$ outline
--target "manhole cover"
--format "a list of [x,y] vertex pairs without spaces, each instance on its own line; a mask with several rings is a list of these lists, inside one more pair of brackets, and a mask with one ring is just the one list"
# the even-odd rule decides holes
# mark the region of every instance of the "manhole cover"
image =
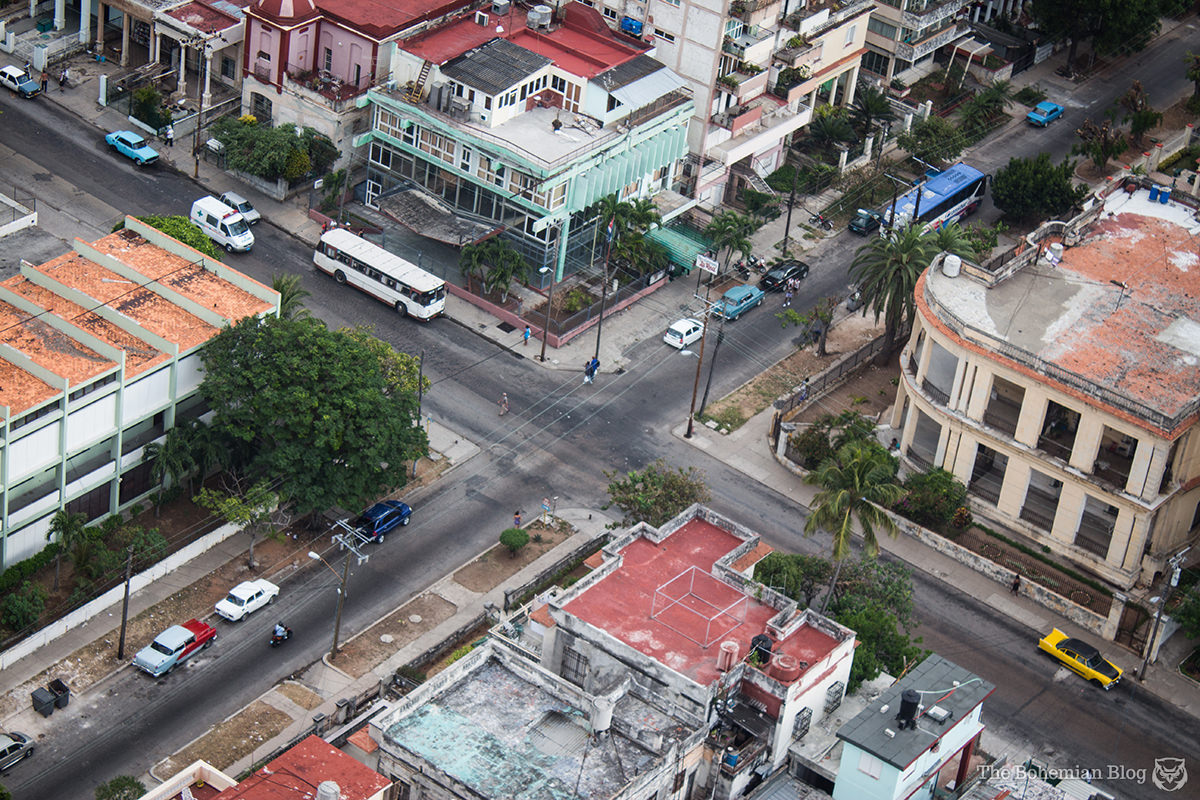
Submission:
[[382,634],[380,637],[380,641],[385,644],[389,644],[394,641],[394,637],[390,634]]
[[409,616],[409,621],[414,624],[420,624],[424,619],[418,614],[413,614]]

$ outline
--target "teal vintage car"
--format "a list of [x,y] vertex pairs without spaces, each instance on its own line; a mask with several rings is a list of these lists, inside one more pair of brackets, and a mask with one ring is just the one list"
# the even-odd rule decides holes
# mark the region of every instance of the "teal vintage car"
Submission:
[[742,285],[727,290],[719,301],[714,305],[713,313],[723,317],[728,320],[735,320],[751,308],[762,304],[765,294],[762,289],[749,285]]

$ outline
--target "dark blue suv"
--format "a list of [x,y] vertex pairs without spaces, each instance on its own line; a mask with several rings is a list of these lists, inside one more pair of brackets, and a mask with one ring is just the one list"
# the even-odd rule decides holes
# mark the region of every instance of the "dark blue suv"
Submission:
[[412,510],[407,504],[394,500],[387,500],[375,504],[365,511],[353,522],[353,526],[359,530],[372,542],[382,543],[387,533],[391,531],[398,526],[407,526],[410,521]]

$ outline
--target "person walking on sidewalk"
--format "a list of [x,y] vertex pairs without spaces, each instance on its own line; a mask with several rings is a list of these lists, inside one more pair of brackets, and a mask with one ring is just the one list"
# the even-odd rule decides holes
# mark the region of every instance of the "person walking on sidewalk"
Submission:
[[174,141],[174,131],[172,123],[167,124],[164,135],[165,141],[167,147],[173,147]]
[[1013,595],[1018,595],[1020,591],[1021,583],[1021,578],[1019,573],[1015,575],[1011,585],[1010,590]]
[[584,375],[583,384],[591,384],[594,376],[591,365],[591,360],[585,361],[585,365],[583,369]]
[[43,93],[47,92],[48,88],[48,81],[49,79],[48,74],[44,69],[41,74],[41,88]]
[[506,393],[503,393],[498,403],[500,408],[499,415],[502,416],[509,412],[509,401]]
[[784,298],[783,307],[785,308],[790,307],[791,302],[793,295],[793,291],[790,283],[784,288]]
[[529,341],[531,337],[531,329],[529,325],[526,325],[524,329],[523,336],[523,345],[528,345]]
[[522,524],[522,515],[520,510],[514,511],[513,522],[513,528],[521,528]]

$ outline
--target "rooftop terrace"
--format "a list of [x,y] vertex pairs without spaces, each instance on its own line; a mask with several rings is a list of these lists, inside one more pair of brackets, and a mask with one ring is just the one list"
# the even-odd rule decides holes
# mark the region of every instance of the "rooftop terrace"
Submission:
[[991,355],[1009,356],[1028,372],[1060,381],[1068,391],[1089,402],[1113,405],[1137,423],[1171,421],[1194,413],[1200,390],[1200,246],[1195,235],[1200,229],[1185,205],[1151,203],[1145,190],[1129,194],[1120,190],[1109,195],[1098,219],[1086,227],[1078,244],[1066,247],[1060,263],[1052,266],[1043,256],[990,288],[966,275],[948,278],[937,267],[926,271],[917,288],[917,301],[928,319],[935,319],[963,337],[971,349]]
[[589,698],[575,687],[489,643],[458,663],[462,669],[437,689],[431,683],[409,695],[410,702],[379,722],[386,744],[403,747],[481,796],[525,800],[565,800],[570,797],[611,797],[661,758],[651,748],[629,737],[645,732],[677,737],[689,734],[674,719],[628,693],[617,702],[608,736],[591,737]]
[[[751,638],[766,631],[767,623],[781,611],[714,577],[713,564],[746,541],[704,519],[694,518],[658,543],[642,535],[620,550],[622,561],[616,569],[569,599],[562,610],[612,635],[630,647],[702,685],[709,685],[720,676],[716,666],[720,642],[732,640],[738,643],[741,657],[747,654]],[[772,652],[787,654],[806,664],[814,664],[827,656],[838,644],[837,640],[805,623],[775,645]]]

